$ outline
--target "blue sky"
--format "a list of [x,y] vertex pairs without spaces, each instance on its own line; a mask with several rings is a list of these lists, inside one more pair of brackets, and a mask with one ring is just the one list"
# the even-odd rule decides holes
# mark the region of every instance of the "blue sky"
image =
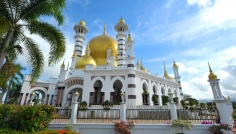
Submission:
[[[135,42],[135,56],[143,59],[143,66],[153,74],[158,74],[163,77],[163,60],[166,64],[168,73],[173,76],[172,64],[174,59],[179,67],[182,83],[184,93],[189,94],[198,99],[211,99],[213,96],[209,83],[207,82],[209,72],[207,62],[209,61],[214,72],[221,80],[220,83],[223,95],[236,99],[236,48],[236,0],[149,0],[147,1],[139,0],[72,0],[67,0],[67,5],[64,12],[65,18],[65,22],[63,26],[58,27],[65,35],[67,42],[67,51],[65,57],[65,62],[71,62],[71,57],[73,53],[74,41],[74,37],[75,33],[73,27],[83,18],[89,31],[85,36],[86,40],[84,44],[84,49],[88,41],[94,37],[102,34],[104,22],[107,24],[107,34],[115,39],[116,32],[114,30],[114,26],[122,16],[129,28],[132,37]],[[62,61],[53,67],[48,67],[46,61],[48,54],[49,48],[46,42],[40,38],[34,35],[28,35],[38,42],[45,53],[45,66],[44,71],[40,79],[47,80],[51,77],[58,77],[60,68]],[[47,17],[41,19],[50,23],[56,25],[54,19]],[[23,56],[17,60],[27,67],[27,65]]]

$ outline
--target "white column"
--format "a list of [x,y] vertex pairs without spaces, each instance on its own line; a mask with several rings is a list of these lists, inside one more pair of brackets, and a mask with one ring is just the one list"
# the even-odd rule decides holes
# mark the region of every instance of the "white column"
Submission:
[[173,93],[169,93],[168,95],[169,95],[171,102],[169,102],[169,108],[172,121],[174,119],[178,119],[177,114],[177,112],[175,102],[173,102]]
[[125,121],[126,121],[126,106],[125,102],[121,102],[120,105],[120,120]]
[[[70,124],[72,125],[76,123],[77,115],[78,104],[77,100],[79,96],[78,97],[78,93],[77,96],[76,93],[74,93],[72,99],[71,109],[71,113]],[[79,93],[77,91],[75,92]]]

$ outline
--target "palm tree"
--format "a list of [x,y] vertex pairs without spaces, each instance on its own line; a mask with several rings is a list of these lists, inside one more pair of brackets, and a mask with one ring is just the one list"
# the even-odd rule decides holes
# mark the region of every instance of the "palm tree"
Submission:
[[11,103],[16,103],[17,101],[17,99],[20,95],[22,84],[24,78],[24,74],[22,74],[22,71],[26,69],[19,64],[15,64],[16,70],[16,72],[13,77],[10,78],[8,82],[7,91],[6,102]]
[[39,77],[42,72],[44,63],[43,52],[39,49],[39,45],[33,40],[29,37],[27,37],[24,33],[25,30],[31,32],[29,33],[38,35],[48,42],[50,49],[48,62],[49,66],[51,66],[58,62],[65,54],[66,47],[65,38],[61,32],[54,26],[46,22],[41,21],[39,17],[46,16],[53,16],[60,26],[64,20],[62,13],[63,8],[64,10],[65,4],[65,0],[0,0],[0,20],[2,27],[0,27],[0,67],[2,67],[5,59],[7,55],[11,60],[16,59],[19,53],[22,53],[22,44],[23,44],[27,54],[27,61],[30,65],[32,69],[31,74],[32,78],[31,83],[35,81]]
[[21,71],[26,70],[20,64],[16,64],[12,63],[7,57],[7,60],[3,67],[0,70],[0,80],[1,78],[0,87],[0,92],[1,90],[0,99],[0,104],[5,93],[9,92],[9,91],[11,92],[16,95],[17,94],[12,92],[16,92],[15,90],[20,90],[20,91],[16,91],[20,93],[21,89],[20,87],[24,78],[24,76]]

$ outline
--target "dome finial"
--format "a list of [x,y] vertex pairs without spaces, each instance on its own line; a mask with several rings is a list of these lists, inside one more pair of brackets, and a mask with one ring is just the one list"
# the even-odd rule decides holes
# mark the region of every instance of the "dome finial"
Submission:
[[213,72],[210,66],[209,61],[208,64],[210,74],[208,76],[209,80],[217,79],[217,77]]
[[130,29],[129,32],[127,40],[129,41],[133,41],[133,40],[130,34]]
[[90,56],[90,50],[89,43],[86,50],[86,54],[84,55],[89,56]]
[[104,30],[103,35],[106,35],[106,21],[104,24]]

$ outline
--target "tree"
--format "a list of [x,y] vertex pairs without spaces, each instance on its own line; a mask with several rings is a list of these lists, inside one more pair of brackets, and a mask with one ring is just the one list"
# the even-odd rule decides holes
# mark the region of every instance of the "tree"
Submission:
[[16,71],[13,77],[12,76],[10,80],[9,78],[7,90],[6,93],[7,91],[6,102],[9,103],[15,103],[13,104],[17,103],[17,99],[19,98],[21,90],[22,84],[24,78],[24,74],[22,74],[22,71],[26,69],[19,64],[15,64]]
[[60,26],[64,20],[62,13],[63,8],[64,10],[65,4],[65,0],[0,0],[0,21],[3,22],[4,26],[0,27],[0,38],[1,36],[0,45],[0,66],[1,68],[7,55],[12,61],[17,58],[18,54],[22,52],[22,44],[23,44],[28,56],[27,57],[27,61],[32,68],[31,73],[32,78],[31,83],[35,81],[39,77],[42,72],[44,63],[43,53],[39,48],[39,44],[38,44],[24,33],[25,30],[29,31],[32,34],[38,35],[48,42],[50,49],[48,62],[49,66],[51,66],[58,62],[65,54],[66,47],[65,38],[61,32],[54,26],[46,22],[42,22],[39,17],[46,16],[53,16]]
[[11,94],[8,94],[8,98],[14,97],[16,101],[16,99],[20,93],[21,89],[22,80],[24,79],[24,76],[21,71],[25,69],[20,64],[16,64],[12,63],[7,57],[7,60],[4,65],[0,70],[0,77],[1,81],[0,84],[0,89],[2,94],[0,96],[0,103],[1,103],[3,95],[8,92]]

